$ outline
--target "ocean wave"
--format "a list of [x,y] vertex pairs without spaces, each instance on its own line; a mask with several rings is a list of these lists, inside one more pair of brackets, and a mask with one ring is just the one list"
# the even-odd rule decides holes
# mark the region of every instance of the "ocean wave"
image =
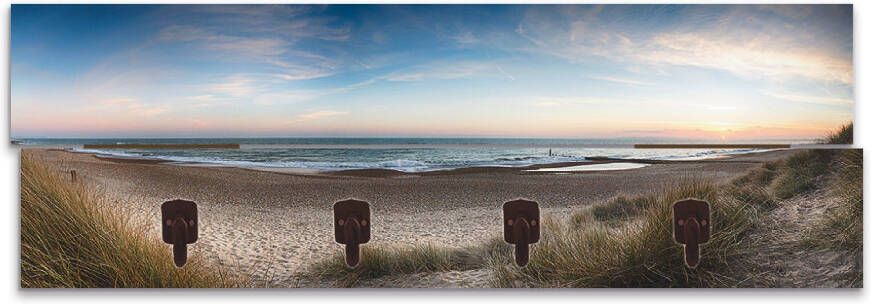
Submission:
[[333,171],[359,169],[387,169],[405,172],[421,172],[485,166],[508,167],[519,167],[540,164],[587,161],[585,156],[601,156],[613,158],[637,159],[686,160],[711,158],[760,150],[748,149],[722,150],[673,150],[595,149],[579,149],[563,151],[556,155],[549,155],[550,151],[529,150],[481,149],[386,149],[380,150],[366,149],[362,150],[348,149],[254,149],[198,151],[194,150],[136,150],[71,148],[76,152],[92,153],[104,157],[159,160],[180,164],[198,164],[218,166],[253,168],[280,168],[311,169],[319,171]]

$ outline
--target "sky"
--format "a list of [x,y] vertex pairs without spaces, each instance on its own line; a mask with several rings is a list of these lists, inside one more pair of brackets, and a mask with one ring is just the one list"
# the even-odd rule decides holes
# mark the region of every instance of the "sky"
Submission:
[[853,22],[851,5],[575,5],[565,6],[543,5],[333,5],[12,5],[11,84],[12,137],[293,137],[297,136],[386,137],[684,138],[721,141],[817,138],[854,119]]

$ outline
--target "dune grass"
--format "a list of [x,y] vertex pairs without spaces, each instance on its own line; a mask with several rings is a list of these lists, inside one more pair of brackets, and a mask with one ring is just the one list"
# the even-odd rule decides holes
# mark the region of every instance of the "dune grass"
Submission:
[[837,166],[837,172],[833,182],[839,203],[827,219],[824,226],[829,228],[831,237],[826,239],[831,240],[836,247],[854,251],[859,254],[862,252],[862,239],[863,191],[863,171],[862,150],[847,150],[842,152],[836,160]]
[[85,287],[135,287],[146,288],[169,287],[238,287],[243,279],[229,276],[226,272],[206,264],[203,259],[194,255],[188,259],[188,264],[182,268],[176,268],[173,263],[170,248],[158,240],[156,232],[147,230],[141,225],[131,222],[130,218],[113,210],[100,193],[80,183],[72,183],[30,157],[26,151],[21,152],[21,287],[28,288]]
[[847,258],[852,261],[852,265],[845,275],[845,280],[851,282],[851,286],[862,287],[863,275],[862,267],[863,235],[863,150],[843,150],[834,159],[835,173],[831,181],[833,199],[835,199],[835,205],[829,210],[825,216],[805,238],[805,243],[811,247],[841,250]]
[[[826,246],[846,250],[852,255],[857,257],[860,280],[861,282],[861,267],[863,212],[863,149],[848,149],[835,152],[826,150],[818,151],[818,154],[825,153],[832,172],[829,177],[828,186],[832,189],[831,194],[836,201],[835,205],[828,213],[817,229],[808,238],[809,243],[819,246]],[[836,132],[829,135],[823,143],[834,144],[852,144],[853,123],[842,127]]]
[[[649,196],[628,197],[622,195],[603,204],[598,204],[591,207],[589,211],[594,219],[598,221],[607,221],[624,220],[628,218],[636,216],[643,211],[655,203],[655,197]],[[582,212],[574,214],[574,217],[583,216]]]
[[510,254],[511,248],[499,238],[495,238],[481,245],[461,248],[451,248],[430,244],[407,246],[361,246],[361,262],[354,268],[348,268],[345,263],[343,252],[337,252],[329,258],[318,261],[310,267],[307,275],[311,278],[323,281],[332,281],[337,287],[353,287],[362,280],[370,280],[389,275],[476,269],[484,267],[494,254]]
[[[569,224],[554,218],[548,218],[543,223],[544,232],[540,242],[534,245],[530,262],[525,268],[517,268],[510,260],[494,261],[494,285],[501,287],[684,287],[731,286],[741,279],[726,275],[733,266],[732,259],[740,253],[741,237],[752,225],[753,209],[733,197],[723,196],[718,189],[718,185],[704,180],[680,183],[661,192],[640,198],[635,201],[645,201],[649,205],[633,217],[624,219],[624,225],[617,227],[598,221],[589,222],[581,227]],[[673,202],[690,197],[703,199],[712,203],[712,228],[720,233],[713,234],[711,240],[702,247],[704,262],[694,270],[686,268],[682,259],[682,248],[673,243],[671,223],[671,206]],[[605,204],[607,205],[626,200],[618,198]],[[618,214],[626,214],[622,209],[615,209]],[[574,218],[570,223],[578,223]]]
[[[704,181],[688,181],[672,187],[670,191],[637,198],[618,197],[602,207],[594,206],[572,216],[568,223],[553,217],[544,217],[542,239],[533,246],[530,264],[522,269],[514,266],[512,248],[499,238],[493,238],[482,245],[464,248],[448,248],[430,244],[414,246],[383,246],[364,248],[360,265],[353,269],[346,268],[341,253],[317,262],[309,271],[309,276],[333,282],[338,286],[355,286],[361,281],[390,275],[448,271],[459,271],[484,268],[492,270],[494,280],[492,285],[502,287],[591,287],[618,286],[629,287],[652,286],[708,286],[711,282],[726,285],[738,279],[724,277],[713,270],[722,270],[740,245],[736,234],[746,231],[750,224],[749,211],[733,199],[719,200],[716,184]],[[712,249],[706,252],[706,265],[691,271],[683,267],[681,248],[674,244],[671,237],[671,203],[688,196],[713,201],[713,229],[736,232],[716,234],[709,243]],[[623,227],[613,227],[607,222],[618,221],[621,215],[624,223],[631,218],[639,219]],[[620,216],[605,216],[606,209]],[[621,208],[619,204],[627,202],[630,207]]]
[[775,197],[781,200],[788,199],[797,194],[806,192],[812,190],[817,186],[822,184],[817,180],[831,170],[832,165],[831,163],[833,155],[837,153],[830,150],[806,150],[797,153],[779,163],[778,168],[779,173],[773,181],[771,186]]
[[853,123],[849,123],[841,127],[828,135],[828,136],[821,140],[822,143],[829,144],[853,144]]
[[[813,230],[805,235],[804,244],[810,247],[820,249],[832,249],[841,251],[852,262],[843,279],[848,282],[854,287],[861,287],[863,279],[863,258],[863,149],[849,149],[836,151],[827,151],[832,173],[828,174],[826,183],[830,189],[829,195],[834,201],[834,205],[816,225]],[[838,131],[831,134],[821,142],[829,144],[852,144],[853,130],[853,123],[841,127]]]

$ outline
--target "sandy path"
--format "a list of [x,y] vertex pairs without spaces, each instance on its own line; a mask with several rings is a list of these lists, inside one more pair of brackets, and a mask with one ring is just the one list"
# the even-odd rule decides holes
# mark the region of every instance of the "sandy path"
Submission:
[[760,222],[769,224],[754,231],[749,238],[753,243],[750,247],[759,249],[750,256],[750,264],[756,268],[751,273],[768,274],[760,278],[748,277],[744,284],[750,286],[784,287],[807,288],[841,288],[852,285],[843,279],[850,270],[851,258],[842,251],[830,248],[811,248],[803,243],[805,237],[813,233],[819,223],[838,202],[822,189],[777,203],[777,207],[763,216]]
[[[314,260],[342,249],[333,242],[331,204],[338,200],[352,197],[369,201],[373,209],[372,241],[366,245],[391,244],[435,243],[446,246],[460,246],[481,242],[501,233],[501,203],[519,196],[540,201],[543,214],[566,214],[571,210],[620,194],[642,194],[669,184],[699,178],[726,180],[742,175],[763,161],[783,156],[788,150],[737,157],[722,161],[655,164],[635,170],[562,174],[529,173],[518,170],[475,171],[461,174],[399,175],[387,177],[331,176],[302,176],[233,168],[181,166],[146,162],[120,162],[98,159],[92,155],[46,150],[30,150],[32,155],[65,173],[74,168],[81,179],[105,191],[118,207],[126,209],[158,231],[159,205],[166,200],[184,198],[198,202],[202,224],[199,241],[190,250],[206,255],[218,263],[236,268],[269,285],[282,286],[295,285],[294,275]],[[445,284],[476,285],[482,281],[480,274],[440,274],[433,276],[421,276],[420,280],[431,280]],[[471,278],[463,283],[449,283],[458,277]]]

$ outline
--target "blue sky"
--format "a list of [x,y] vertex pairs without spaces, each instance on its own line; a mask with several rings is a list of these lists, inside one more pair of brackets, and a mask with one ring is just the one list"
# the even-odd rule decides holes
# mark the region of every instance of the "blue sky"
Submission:
[[380,5],[341,6],[267,5],[132,5],[126,6],[14,5],[12,11],[12,137],[87,137],[334,136],[425,136],[622,138],[643,137],[673,137],[724,140],[818,137],[854,119],[852,7],[848,5],[780,6],[699,5],[450,6],[434,5],[402,6]]

